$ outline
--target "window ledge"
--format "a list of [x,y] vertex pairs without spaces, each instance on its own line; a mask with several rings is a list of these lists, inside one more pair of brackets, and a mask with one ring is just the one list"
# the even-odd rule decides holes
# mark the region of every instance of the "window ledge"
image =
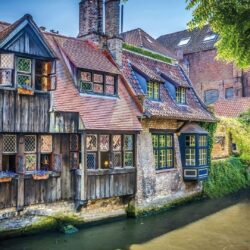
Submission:
[[156,170],[156,174],[167,173],[176,172],[179,170],[176,168],[170,168],[168,169]]
[[116,95],[115,96],[101,95],[89,93],[80,93],[80,96],[85,97],[92,97],[96,98],[109,99],[116,100],[120,97]]
[[135,168],[133,167],[124,167],[126,168],[122,168],[106,169],[94,169],[92,170],[88,169],[87,172],[88,175],[101,175],[118,174],[127,173],[131,173],[135,172]]

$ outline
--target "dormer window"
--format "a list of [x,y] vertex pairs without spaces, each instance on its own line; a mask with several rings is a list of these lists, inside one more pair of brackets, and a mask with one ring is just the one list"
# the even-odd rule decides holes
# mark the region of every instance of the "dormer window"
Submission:
[[178,87],[176,90],[176,102],[179,104],[186,104],[186,89],[182,87]]
[[147,92],[148,98],[152,100],[159,101],[160,99],[160,83],[154,82],[148,82],[147,87]]
[[[0,54],[0,86],[5,87],[13,87],[17,86],[18,90],[23,89],[30,91],[31,94],[34,90],[41,91],[47,91],[54,90],[56,86],[55,61],[51,61],[24,57],[15,57],[14,54]],[[14,70],[15,72],[15,82],[14,79]]]
[[179,41],[178,46],[184,46],[188,44],[190,42],[191,38],[192,37],[186,37],[188,38],[184,38]]
[[117,95],[117,86],[116,88],[117,82],[117,77],[113,75],[109,74],[102,73],[98,73],[87,71],[81,71],[79,74],[79,78],[80,78],[79,82],[79,86],[80,92],[87,93],[91,93],[103,95],[107,95],[112,96]]

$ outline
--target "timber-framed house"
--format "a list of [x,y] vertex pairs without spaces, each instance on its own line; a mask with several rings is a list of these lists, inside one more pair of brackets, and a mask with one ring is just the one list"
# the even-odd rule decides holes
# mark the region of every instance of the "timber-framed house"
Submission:
[[[68,37],[39,29],[29,14],[12,24],[0,23],[0,194],[0,209],[15,207],[20,211],[31,205],[53,203],[64,200],[74,204],[78,210],[83,206],[90,206],[89,201],[123,196],[126,204],[133,201],[137,207],[153,206],[159,199],[166,202],[178,197],[187,196],[200,191],[201,186],[200,182],[208,177],[208,133],[198,125],[198,121],[213,122],[214,118],[196,94],[191,83],[182,69],[173,58],[167,63],[127,49],[120,34],[120,0],[100,0],[81,0],[80,5],[80,26],[78,38]],[[105,19],[103,7],[105,5]],[[105,20],[105,32],[103,30]]]

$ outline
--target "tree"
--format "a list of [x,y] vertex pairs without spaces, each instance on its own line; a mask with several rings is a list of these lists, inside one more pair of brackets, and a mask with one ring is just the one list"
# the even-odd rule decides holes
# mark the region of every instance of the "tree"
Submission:
[[233,62],[240,68],[250,68],[250,0],[186,0],[188,10],[193,10],[193,17],[189,24],[190,29],[198,28],[202,28],[204,25],[209,24],[212,30],[219,35],[219,39],[216,45],[218,52],[217,58],[227,62]]

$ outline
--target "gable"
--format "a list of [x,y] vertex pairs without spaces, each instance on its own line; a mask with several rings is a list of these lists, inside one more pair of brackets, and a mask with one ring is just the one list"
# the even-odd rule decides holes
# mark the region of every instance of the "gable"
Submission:
[[1,49],[13,52],[24,53],[41,57],[50,58],[54,58],[53,52],[50,49],[47,43],[36,26],[31,20],[27,19],[25,19],[5,36],[0,42],[0,49]]

